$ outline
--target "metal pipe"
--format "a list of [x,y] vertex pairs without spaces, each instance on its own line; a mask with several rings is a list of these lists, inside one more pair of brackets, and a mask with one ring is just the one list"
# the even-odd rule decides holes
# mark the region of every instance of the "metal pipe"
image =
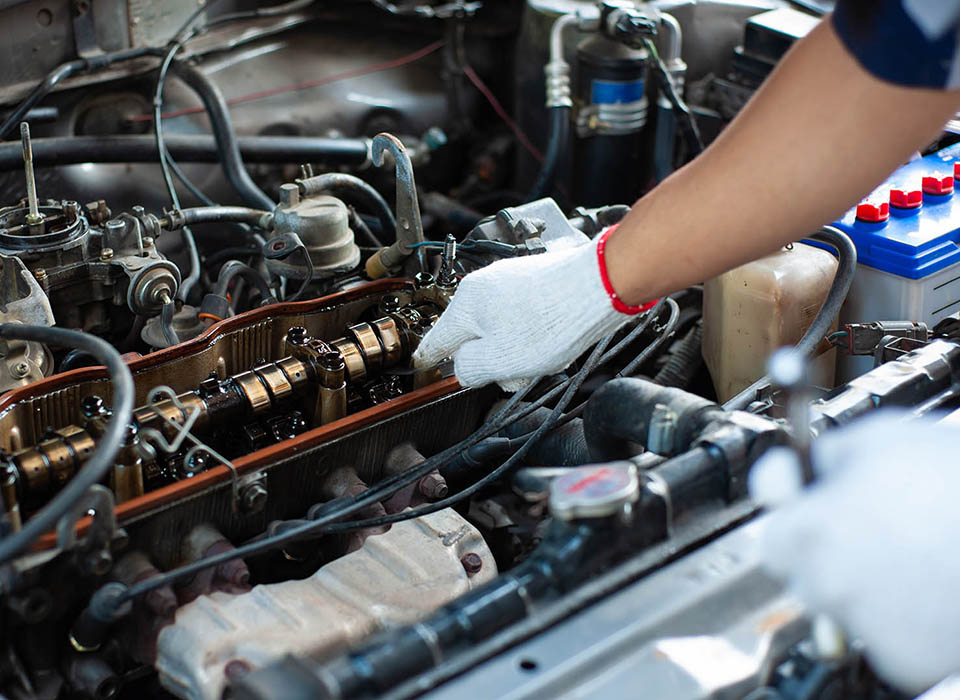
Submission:
[[[159,156],[153,136],[76,136],[31,139],[35,167],[58,166],[81,163],[101,163],[156,162]],[[246,161],[260,163],[294,163],[311,161],[361,166],[369,161],[370,139],[330,139],[326,138],[257,136],[237,138],[241,154]],[[220,159],[215,139],[211,136],[199,135],[164,134],[164,140],[168,151],[178,162],[195,162],[218,163]],[[20,144],[15,142],[0,143],[0,171],[19,170],[23,163]]]

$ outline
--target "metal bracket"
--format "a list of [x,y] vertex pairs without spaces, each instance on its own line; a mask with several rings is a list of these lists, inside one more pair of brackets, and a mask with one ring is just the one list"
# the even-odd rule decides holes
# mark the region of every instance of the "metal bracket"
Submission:
[[[380,133],[373,140],[371,150],[372,159],[375,166],[380,167],[384,162],[384,152],[389,151],[394,158],[396,173],[396,211],[398,230],[398,242],[402,240],[420,242],[424,241],[422,224],[414,176],[412,164],[409,155],[400,140],[392,134]],[[413,235],[404,235],[403,232],[412,232]],[[409,249],[402,252],[409,253]]]
[[71,3],[73,14],[73,28],[75,48],[79,57],[86,58],[102,55],[104,51],[98,45],[93,14],[92,0],[75,0]]

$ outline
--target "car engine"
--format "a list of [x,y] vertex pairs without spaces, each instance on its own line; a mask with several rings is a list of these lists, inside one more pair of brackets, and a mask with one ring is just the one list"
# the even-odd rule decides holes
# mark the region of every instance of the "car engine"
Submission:
[[[960,139],[948,132],[841,220],[771,256],[667,297],[562,371],[509,394],[497,386],[461,389],[450,362],[418,368],[411,357],[469,274],[494,262],[579,245],[619,222],[634,201],[703,150],[724,129],[794,42],[809,32],[832,3],[771,0],[341,0],[250,1],[16,0],[0,4],[7,32],[0,97],[0,699],[181,698],[185,700],[319,698],[606,697],[894,700],[908,697],[881,682],[854,643],[824,654],[815,616],[761,566],[755,544],[763,510],[746,492],[749,469],[770,447],[787,446],[802,456],[820,436],[889,406],[923,416],[960,410],[959,209],[940,216],[960,175]],[[921,241],[901,233],[907,216],[930,217]]]

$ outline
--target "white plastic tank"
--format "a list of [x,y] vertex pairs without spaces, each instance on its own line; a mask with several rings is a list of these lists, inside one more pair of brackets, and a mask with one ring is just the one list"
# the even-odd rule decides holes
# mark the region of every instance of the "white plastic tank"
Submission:
[[[703,322],[703,356],[710,373],[720,402],[725,402],[765,375],[767,358],[780,347],[797,344],[815,318],[826,297],[837,269],[837,261],[831,253],[803,244],[794,244],[772,255],[744,265],[708,281],[704,287]],[[818,386],[832,389],[834,380],[835,352],[831,350],[815,359],[811,377]]]

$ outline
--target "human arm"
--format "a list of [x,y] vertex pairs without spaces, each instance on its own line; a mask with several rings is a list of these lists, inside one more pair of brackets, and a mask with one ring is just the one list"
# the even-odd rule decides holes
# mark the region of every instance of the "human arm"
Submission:
[[[561,370],[600,337],[628,319],[611,304],[611,291],[626,305],[638,305],[709,278],[805,236],[838,217],[931,138],[960,105],[960,94],[936,88],[904,87],[874,76],[850,53],[830,21],[824,21],[789,53],[749,104],[706,151],[637,202],[610,238],[601,257],[593,246],[583,251],[499,262],[467,277],[448,309],[417,351],[415,361],[426,366],[452,355],[457,377],[467,386],[538,376]],[[903,12],[896,0],[879,3]]]
[[840,216],[932,138],[960,105],[960,93],[928,88],[908,88],[880,80],[860,65],[839,39],[830,20],[822,22],[794,47],[739,115],[702,155],[671,176],[634,205],[609,242],[608,265],[613,286],[627,303],[637,303],[696,284],[803,237]]

